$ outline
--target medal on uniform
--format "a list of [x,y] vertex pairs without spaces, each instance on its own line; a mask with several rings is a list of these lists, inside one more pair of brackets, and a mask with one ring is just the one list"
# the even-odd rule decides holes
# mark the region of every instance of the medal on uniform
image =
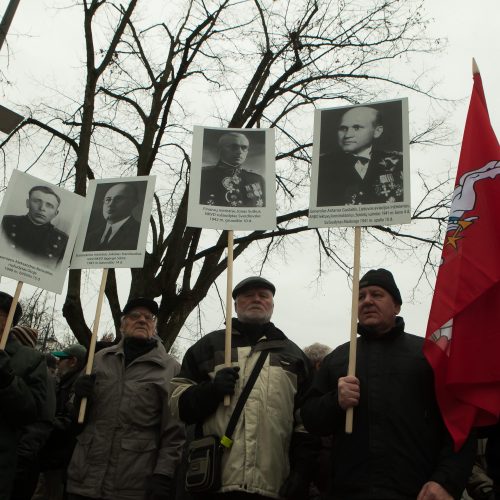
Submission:
[[239,186],[242,180],[240,175],[241,169],[237,168],[233,172],[232,176],[224,177],[222,180],[222,185],[226,191],[225,198],[230,206],[235,206],[242,205],[242,203]]

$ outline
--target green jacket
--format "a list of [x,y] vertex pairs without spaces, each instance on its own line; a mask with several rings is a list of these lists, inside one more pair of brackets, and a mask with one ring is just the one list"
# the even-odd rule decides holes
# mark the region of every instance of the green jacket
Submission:
[[9,498],[16,467],[16,453],[19,437],[24,426],[39,419],[45,405],[47,390],[47,369],[45,360],[41,353],[29,347],[21,345],[15,338],[9,336],[5,350],[10,357],[11,364],[15,377],[8,386],[0,389],[0,499]]

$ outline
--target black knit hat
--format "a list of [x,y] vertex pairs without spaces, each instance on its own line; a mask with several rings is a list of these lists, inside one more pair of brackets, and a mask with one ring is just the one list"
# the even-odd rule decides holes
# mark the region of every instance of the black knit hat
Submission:
[[[0,292],[0,310],[1,310],[8,314],[13,300],[12,296],[4,292]],[[21,305],[17,302],[12,324],[14,327],[18,322],[22,314],[22,310]]]
[[391,272],[382,268],[374,270],[370,270],[360,279],[359,288],[370,286],[378,286],[386,290],[394,299],[397,304],[402,305],[402,300],[400,292],[396,284],[393,276]]
[[269,281],[264,278],[257,276],[253,276],[244,279],[237,284],[234,288],[232,294],[233,299],[236,299],[236,296],[242,292],[252,288],[262,288],[270,290],[273,296],[275,295],[275,286]]

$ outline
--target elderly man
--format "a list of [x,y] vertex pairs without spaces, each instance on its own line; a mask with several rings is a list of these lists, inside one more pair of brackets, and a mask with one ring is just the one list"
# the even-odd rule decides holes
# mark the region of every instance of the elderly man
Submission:
[[363,106],[352,108],[343,114],[337,131],[337,141],[340,151],[320,155],[319,161],[317,205],[321,206],[359,204],[371,204],[403,201],[403,160],[401,152],[393,151],[382,151],[376,148],[375,143],[382,135],[384,130],[380,111],[372,107]]
[[106,191],[103,201],[102,212],[103,220],[93,227],[93,220],[91,219],[86,237],[84,242],[83,251],[135,250],[137,247],[140,229],[140,223],[133,217],[133,211],[139,203],[137,190],[133,182],[115,184]]
[[[232,367],[224,367],[225,330],[211,332],[189,348],[185,355],[179,375],[172,382],[173,390],[171,402],[172,409],[184,422],[202,427],[204,435],[224,435],[231,414],[245,384],[262,351],[269,353],[250,393],[235,427],[232,446],[223,452],[221,487],[212,497],[209,493],[203,494],[203,499],[225,499],[303,498],[307,491],[311,460],[317,441],[306,433],[297,418],[295,411],[308,386],[312,371],[307,358],[301,350],[270,322],[274,305],[275,286],[262,277],[249,277],[237,284],[233,291],[237,319],[232,319]],[[232,396],[229,408],[222,404],[226,395]]]
[[184,426],[170,414],[168,389],[171,379],[178,371],[179,363],[167,353],[155,333],[158,307],[155,301],[147,298],[137,298],[129,301],[124,308],[121,323],[122,340],[116,345],[102,350],[96,354],[92,375],[83,377],[75,384],[75,394],[79,397],[89,397],[89,404],[85,427],[77,439],[77,444],[68,469],[68,490],[70,499],[135,500],[168,500],[173,498],[172,487],[175,470],[180,459],[184,438]]
[[[0,499],[9,499],[15,476],[17,456],[17,448],[23,431],[27,424],[31,424],[40,419],[46,410],[47,398],[47,368],[43,355],[18,341],[15,335],[9,335],[5,349],[0,351]],[[8,293],[0,292],[0,336],[4,329],[13,298]],[[22,314],[21,306],[17,303],[12,324],[16,325]],[[31,338],[31,333],[23,330],[20,334],[27,339]]]
[[249,150],[249,141],[243,133],[230,132],[221,136],[218,142],[219,162],[215,165],[202,167],[201,176],[200,204],[205,205],[241,207],[265,207],[265,184],[264,179],[260,174],[241,168],[245,161]]
[[[435,399],[433,373],[422,352],[424,339],[405,332],[403,318],[398,316],[402,302],[401,295],[391,273],[385,269],[369,270],[362,278],[359,285],[358,330],[356,376],[347,376],[349,343],[343,344],[324,359],[301,413],[305,426],[310,432],[322,435],[333,435],[331,484],[328,498],[339,500],[411,500],[447,500],[460,498],[471,470],[474,458],[474,444],[471,438],[458,453],[454,453],[452,440],[444,425]],[[344,433],[345,413],[348,408],[354,408],[354,425],[352,435]]]
[[60,198],[51,188],[43,186],[35,186],[30,189],[26,205],[29,212],[25,215],[5,215],[2,220],[3,231],[11,247],[16,249],[35,259],[40,259],[43,263],[55,266],[60,262],[64,255],[69,235],[52,225],[53,219],[59,214]]

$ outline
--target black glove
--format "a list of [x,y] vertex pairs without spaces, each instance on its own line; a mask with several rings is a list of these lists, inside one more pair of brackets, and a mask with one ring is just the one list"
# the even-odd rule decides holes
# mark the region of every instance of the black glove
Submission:
[[282,486],[281,487],[279,493],[280,497],[282,497],[288,500],[303,500],[309,498],[309,481],[298,471],[292,470]]
[[74,391],[76,398],[81,399],[86,398],[91,400],[94,390],[96,376],[94,373],[89,375],[83,375],[79,377],[76,381],[74,385]]
[[10,385],[14,379],[15,375],[12,369],[10,361],[10,356],[4,351],[0,349],[0,388],[4,388]]
[[146,479],[146,490],[147,496],[145,497],[149,500],[168,500],[170,495],[172,491],[172,479],[168,476],[161,474],[153,474]]
[[216,372],[215,377],[213,381],[213,385],[216,396],[219,400],[223,400],[226,395],[234,395],[236,382],[239,378],[239,367],[226,367]]

